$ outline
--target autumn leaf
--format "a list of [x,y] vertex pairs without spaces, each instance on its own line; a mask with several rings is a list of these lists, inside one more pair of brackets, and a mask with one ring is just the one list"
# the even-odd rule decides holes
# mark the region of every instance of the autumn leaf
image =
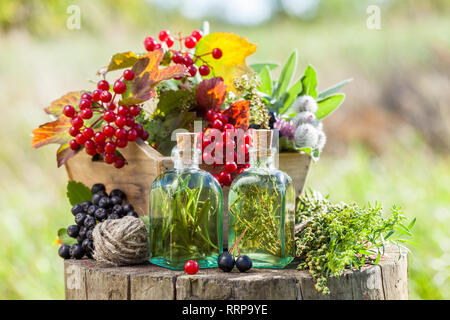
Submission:
[[134,64],[132,69],[135,75],[134,79],[131,83],[131,89],[129,95],[119,103],[125,105],[138,104],[157,96],[156,92],[154,88],[156,85],[162,81],[170,79],[174,77],[179,77],[187,75],[187,69],[184,65],[178,64],[160,69],[160,64],[164,56],[164,52],[163,48],[158,50],[152,51],[143,56]]
[[131,67],[138,61],[139,57],[134,53],[130,51],[127,52],[119,53],[118,53],[112,56],[111,60],[107,68],[107,72]]
[[[229,90],[233,90],[233,79],[252,72],[252,69],[246,65],[246,58],[255,52],[258,47],[254,44],[250,43],[247,39],[232,33],[211,33],[201,38],[197,44],[195,54],[202,57],[195,63],[199,66],[206,62],[212,69],[209,77],[222,77]],[[223,54],[220,59],[214,59],[210,53],[211,53],[214,48],[220,48]]]
[[198,107],[197,109],[199,114],[203,115],[209,109],[219,110],[223,103],[225,99],[226,95],[226,89],[227,87],[221,78],[215,77],[216,78],[206,79],[200,82],[198,85],[196,93],[196,98]]
[[86,91],[73,91],[75,92],[70,92],[64,95],[58,99],[53,101],[48,107],[44,108],[45,112],[49,114],[53,115],[57,117],[61,115],[62,114],[62,110],[64,106],[69,104],[74,106],[77,105],[81,97],[81,95]]
[[80,149],[75,151],[70,148],[69,143],[68,143],[61,145],[58,149],[56,154],[57,158],[57,166],[58,168],[65,164],[68,160],[77,154],[80,150]]
[[55,143],[63,144],[67,142],[70,138],[68,130],[71,126],[70,119],[63,115],[61,115],[57,120],[50,122],[44,124],[40,126],[32,131],[32,148],[38,148],[44,145]]
[[244,100],[240,100],[235,102],[227,109],[221,112],[228,117],[228,123],[233,124],[236,128],[240,128],[244,130],[247,130],[249,126],[250,112],[250,101]]

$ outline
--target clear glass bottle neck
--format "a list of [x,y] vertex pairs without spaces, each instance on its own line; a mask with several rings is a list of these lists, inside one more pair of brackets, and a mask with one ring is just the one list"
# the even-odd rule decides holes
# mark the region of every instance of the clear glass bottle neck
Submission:
[[250,168],[267,169],[276,169],[275,159],[276,153],[276,149],[272,148],[273,149],[261,149],[253,148],[249,150],[250,160]]
[[178,170],[185,169],[198,169],[199,167],[199,161],[201,153],[201,152],[198,148],[194,148],[188,151],[181,150],[176,147],[172,150],[172,156],[174,160],[174,168]]

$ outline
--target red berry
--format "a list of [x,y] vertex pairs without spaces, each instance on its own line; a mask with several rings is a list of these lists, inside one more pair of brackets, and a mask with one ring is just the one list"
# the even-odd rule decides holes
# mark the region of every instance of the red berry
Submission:
[[143,128],[141,124],[137,123],[135,123],[134,128],[138,133],[139,136],[141,136],[143,132]]
[[75,108],[71,105],[66,105],[63,109],[63,113],[66,117],[73,118],[75,116],[76,112]]
[[86,139],[89,139],[93,137],[94,135],[94,130],[92,128],[88,127],[86,127],[82,132]]
[[237,171],[237,175],[241,174],[245,169],[246,168],[241,168]]
[[199,270],[199,266],[197,262],[193,260],[190,260],[186,262],[184,266],[184,269],[187,274],[196,274]]
[[116,123],[117,127],[121,128],[126,125],[127,118],[123,116],[119,115],[120,116],[117,116],[115,120],[115,125]]
[[114,127],[113,127],[110,125],[105,125],[103,128],[103,133],[104,133],[106,137],[112,137],[114,134]]
[[187,54],[184,58],[184,59],[183,63],[187,66],[190,66],[194,63],[192,58],[188,55]]
[[172,57],[172,61],[177,64],[181,64],[184,63],[184,59],[182,55],[180,53],[176,52],[175,52]]
[[170,34],[168,30],[161,30],[159,33],[159,37],[158,35],[159,40],[164,42],[168,38]]
[[124,117],[128,116],[129,110],[127,106],[121,105],[120,105],[117,110],[117,114]]
[[207,120],[212,121],[213,121],[215,114],[216,116],[216,111],[212,110],[214,109],[209,109],[206,114],[206,116]]
[[97,143],[97,147],[96,149],[97,153],[101,153],[100,154],[105,152],[105,144],[103,143]]
[[136,141],[138,137],[138,134],[136,130],[134,129],[132,129],[128,131],[128,136],[127,134],[128,141]]
[[92,94],[92,98],[94,101],[98,101],[100,100],[100,96],[102,92],[102,90],[96,89],[95,89]]
[[167,41],[165,41],[168,48],[171,48],[173,46],[174,42],[174,38],[170,36],[165,40]]
[[75,141],[77,140],[72,139],[71,141],[70,139],[69,145],[71,149],[75,151],[79,149],[80,147],[80,145]]
[[[153,38],[149,37],[144,41],[144,45],[147,51],[154,51],[156,47],[157,43]],[[149,39],[150,38],[152,39]]]
[[100,80],[97,84],[97,88],[100,90],[105,91],[109,90],[110,87],[108,82],[105,80]]
[[86,92],[82,94],[80,98],[83,99],[92,100],[92,95],[88,92]]
[[201,67],[200,65],[199,71],[200,75],[205,76],[207,76],[210,72],[210,68],[206,65],[202,65]]
[[109,122],[109,123],[114,121],[116,117],[115,113],[112,111],[105,111],[103,115],[104,120],[108,122]]
[[127,146],[128,142],[129,141],[125,138],[126,139],[118,139],[116,142],[117,147],[121,148],[125,148]]
[[235,162],[231,161],[227,162],[226,162],[224,167],[225,169],[228,173],[232,173],[236,171],[237,170],[237,166]]
[[220,59],[222,56],[222,50],[218,48],[214,48],[212,51],[212,55],[214,59]]
[[144,47],[147,47],[150,42],[155,40],[154,39],[154,38],[150,36],[149,36],[145,38],[143,44],[144,42]]
[[110,164],[114,163],[116,159],[116,155],[113,153],[105,153],[104,155],[104,159],[105,163]]
[[149,138],[149,134],[148,132],[144,130],[142,133],[141,135],[140,133],[140,138],[145,141]]
[[91,101],[86,99],[81,99],[79,105],[80,110],[90,108],[91,106]]
[[107,142],[105,146],[105,152],[110,153],[114,153],[116,149],[116,145],[115,143],[110,141],[111,142]]
[[160,43],[156,43],[155,48],[155,50],[161,49],[162,45]]
[[193,65],[191,65],[188,67],[188,71],[191,77],[194,77],[195,76],[197,72],[197,68]]
[[86,139],[82,133],[80,133],[75,137],[75,141],[80,145],[83,145],[85,143]]
[[231,124],[228,123],[224,125],[223,130],[228,130],[234,132],[234,126]]
[[110,110],[115,110],[116,106],[117,107],[115,103],[114,102],[110,102],[107,107],[109,111]]
[[203,37],[201,36],[203,36],[201,31],[199,30],[194,30],[191,35],[193,37],[198,41]]
[[230,186],[232,181],[230,173],[229,173],[225,171],[221,171],[219,174],[219,182],[226,186]]
[[90,150],[94,149],[94,150],[96,149],[96,145],[94,141],[90,139],[87,139],[84,143],[85,148],[88,149],[92,149]]
[[99,143],[103,143],[105,141],[106,137],[104,133],[99,131],[100,132],[95,133],[94,138],[95,142]]
[[133,105],[129,107],[129,112],[131,116],[135,117],[140,114],[141,110],[137,105]]
[[129,81],[133,80],[135,76],[134,72],[130,69],[126,69],[125,71],[124,69],[123,75],[124,79]]
[[195,37],[191,36],[190,36],[186,38],[184,42],[185,46],[190,49],[194,48],[196,46],[197,40]]
[[247,134],[244,136],[244,140],[245,144],[246,144],[250,145],[252,140],[251,137],[251,135]]
[[222,121],[217,119],[218,120],[214,120],[213,124],[213,128],[220,130],[223,128],[223,125]]
[[130,127],[130,128],[134,126],[135,122],[134,118],[132,117],[127,117],[126,120],[126,126]]
[[117,157],[114,163],[114,167],[118,169],[122,168],[125,164],[125,162],[124,158],[120,157]]
[[93,111],[90,109],[84,109],[80,111],[80,114],[81,118],[85,119],[89,119],[92,118],[93,114]]
[[110,102],[112,98],[112,94],[108,91],[104,91],[101,93],[100,100],[105,103]]
[[75,127],[70,127],[69,130],[69,134],[74,137],[78,134],[80,133],[79,129],[73,128]]
[[114,84],[113,89],[116,94],[121,94],[125,92],[127,87],[125,83],[121,80],[116,80]]
[[79,116],[77,116],[73,118],[72,117],[71,122],[72,126],[76,129],[80,129],[83,125],[84,123],[83,119]]
[[115,130],[115,134],[114,134],[116,138],[121,139],[126,138],[127,136],[127,130],[126,130],[122,128],[118,128]]

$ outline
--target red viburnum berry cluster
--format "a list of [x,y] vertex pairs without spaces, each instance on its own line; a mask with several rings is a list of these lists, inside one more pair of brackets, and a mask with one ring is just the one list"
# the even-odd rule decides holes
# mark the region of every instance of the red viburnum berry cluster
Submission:
[[[161,30],[159,33],[158,38],[161,42],[166,44],[168,49],[172,55],[172,61],[176,64],[184,64],[188,69],[190,76],[194,77],[198,71],[201,76],[206,76],[210,74],[212,67],[202,58],[205,56],[210,55],[215,59],[220,59],[223,54],[221,48],[215,48],[210,52],[200,55],[196,55],[192,51],[196,46],[198,41],[203,37],[202,32],[198,30],[194,30],[188,37],[182,37],[181,33],[174,37],[170,35],[169,30]],[[144,39],[144,45],[147,51],[153,51],[161,48],[162,44],[157,42],[153,37],[149,36]],[[179,50],[172,49],[175,41],[179,42]],[[200,60],[203,64],[197,69],[195,65]],[[176,78],[178,81],[184,77]]]
[[[63,114],[71,119],[71,126],[68,133],[75,139],[70,140],[69,145],[72,150],[79,150],[83,145],[88,155],[93,156],[97,154],[102,154],[105,163],[112,164],[117,168],[122,168],[125,164],[125,159],[115,152],[117,148],[125,148],[130,141],[136,141],[139,137],[144,140],[148,140],[149,134],[143,128],[141,124],[135,122],[135,118],[140,114],[141,110],[139,106],[135,105],[127,106],[122,105],[116,106],[115,101],[116,95],[120,95],[125,92],[127,87],[124,80],[130,81],[134,79],[134,74],[132,70],[128,69],[124,71],[122,76],[114,82],[113,89],[114,95],[110,91],[110,85],[106,80],[102,80],[97,83],[97,89],[91,92],[86,92],[82,94],[79,102],[78,109],[71,105],[66,105],[63,109]],[[97,125],[103,121],[103,126],[97,129]],[[99,115],[96,120],[95,115]],[[94,121],[88,121],[94,118]]]
[[[202,134],[202,161],[207,164],[213,163],[214,167],[218,168],[218,174],[213,174],[222,186],[230,186],[235,177],[251,165],[249,163],[249,149],[252,144],[250,133],[245,133],[241,140],[238,136],[237,129],[230,123],[228,123],[228,117],[219,111],[215,111],[211,109],[205,114],[208,121],[207,128],[221,131],[222,139],[214,138],[214,135]],[[211,153],[204,150],[213,143],[215,145]],[[216,157],[216,151],[221,151],[221,157]],[[238,161],[238,154],[243,155],[239,160],[244,159],[244,161]]]

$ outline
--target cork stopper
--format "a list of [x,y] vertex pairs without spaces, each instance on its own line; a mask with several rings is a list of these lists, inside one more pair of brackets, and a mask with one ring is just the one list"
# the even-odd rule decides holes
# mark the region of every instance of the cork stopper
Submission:
[[181,158],[182,158],[184,163],[188,163],[192,161],[194,158],[196,149],[198,149],[200,139],[198,139],[198,135],[197,133],[185,132],[179,132],[181,133],[176,133],[177,147],[180,153]]
[[251,129],[251,133],[253,146],[257,153],[256,155],[259,157],[262,156],[269,156],[271,155],[271,151],[273,134],[272,130],[266,129]]

